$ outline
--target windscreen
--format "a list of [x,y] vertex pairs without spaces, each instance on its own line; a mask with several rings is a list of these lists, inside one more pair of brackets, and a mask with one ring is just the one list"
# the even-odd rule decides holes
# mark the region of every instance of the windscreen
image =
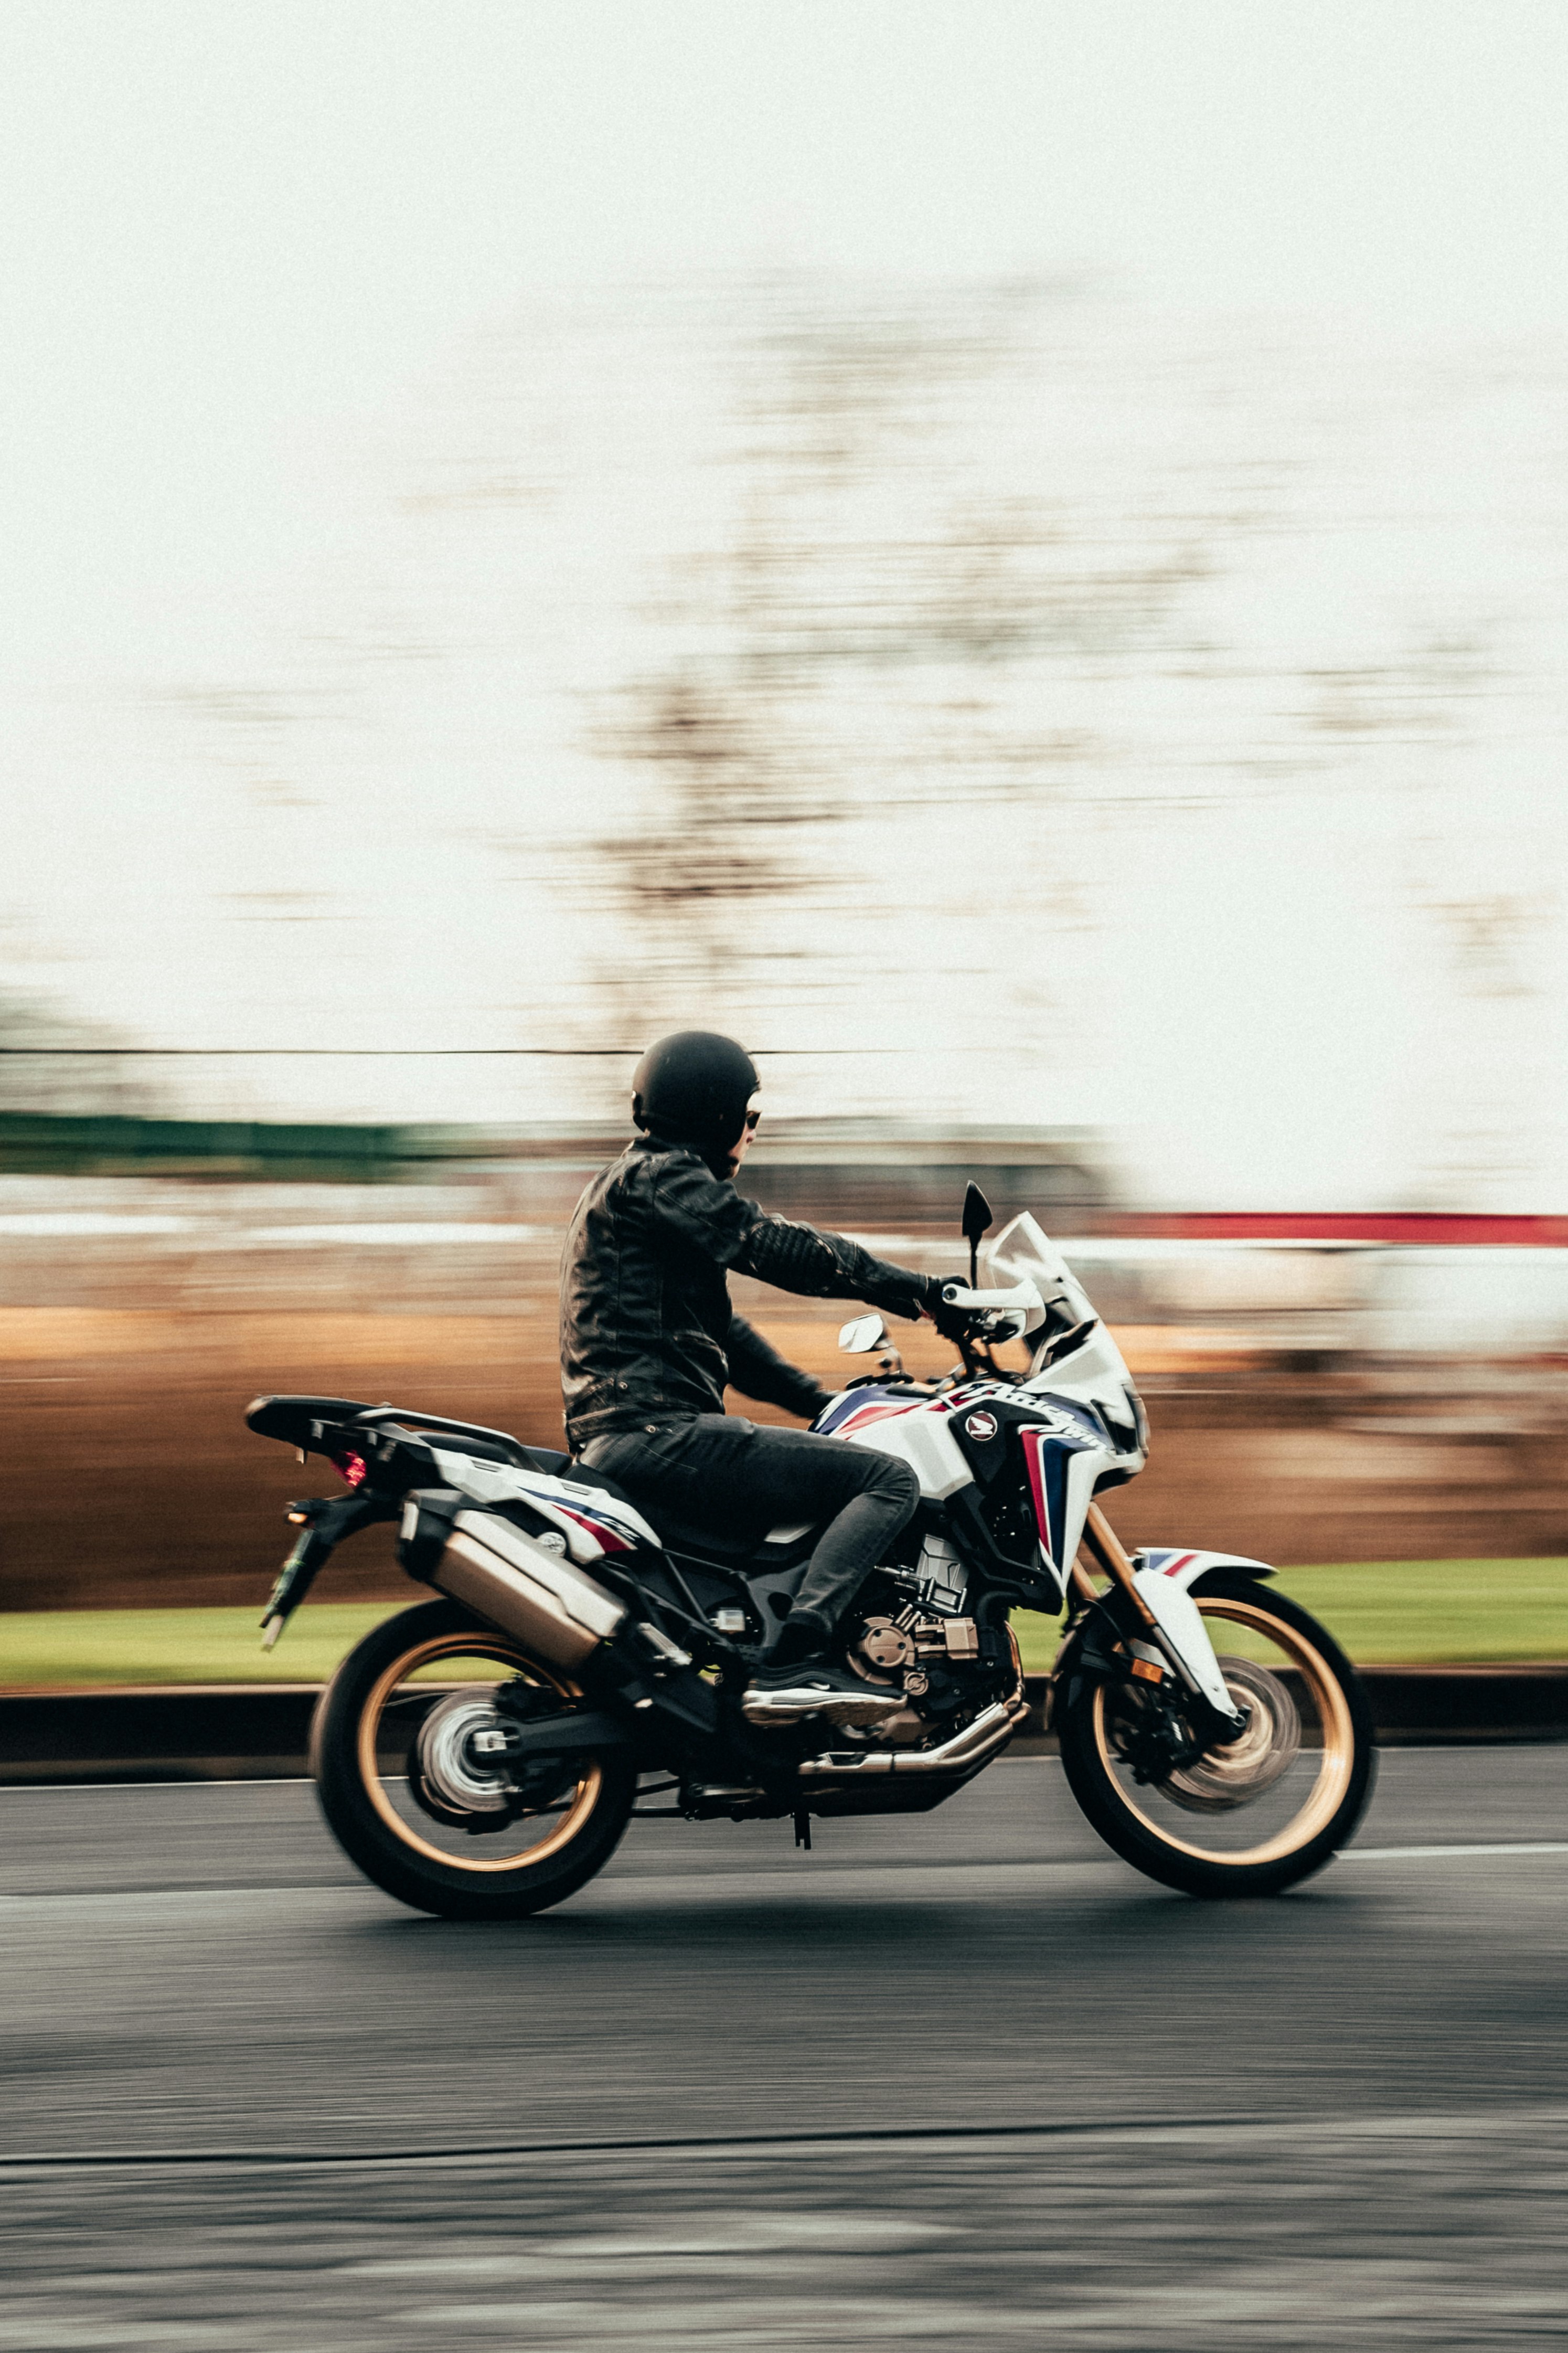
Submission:
[[1032,1314],[1025,1336],[1037,1336],[1048,1322],[1056,1331],[1064,1331],[1092,1318],[1095,1312],[1086,1293],[1068,1268],[1060,1253],[1029,1213],[1023,1213],[1010,1221],[983,1252],[985,1287],[1006,1288],[1026,1281],[1035,1284],[1044,1303],[1044,1312]]

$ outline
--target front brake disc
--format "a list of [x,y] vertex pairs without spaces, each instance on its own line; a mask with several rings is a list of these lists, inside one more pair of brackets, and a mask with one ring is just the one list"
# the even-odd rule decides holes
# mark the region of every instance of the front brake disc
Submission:
[[1300,1715],[1291,1691],[1281,1678],[1256,1662],[1223,1655],[1217,1662],[1229,1691],[1251,1709],[1247,1729],[1235,1742],[1208,1749],[1200,1758],[1170,1773],[1157,1783],[1163,1795],[1183,1810],[1205,1814],[1226,1811],[1251,1801],[1287,1773],[1300,1746]]

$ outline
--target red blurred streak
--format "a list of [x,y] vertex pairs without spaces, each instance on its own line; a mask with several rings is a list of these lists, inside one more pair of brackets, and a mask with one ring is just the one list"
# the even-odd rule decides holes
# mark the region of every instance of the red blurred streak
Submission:
[[1438,1246],[1451,1245],[1550,1248],[1568,1246],[1568,1216],[1465,1214],[1439,1212],[1175,1212],[1131,1214],[1106,1220],[1106,1226],[1127,1237],[1184,1239],[1341,1241]]

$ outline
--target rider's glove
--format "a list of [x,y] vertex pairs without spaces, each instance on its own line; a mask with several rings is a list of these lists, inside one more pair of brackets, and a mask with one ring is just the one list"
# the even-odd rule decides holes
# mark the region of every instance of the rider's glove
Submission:
[[961,1341],[967,1335],[971,1311],[950,1304],[943,1296],[944,1285],[952,1277],[931,1277],[928,1281],[923,1304],[940,1334],[949,1340]]

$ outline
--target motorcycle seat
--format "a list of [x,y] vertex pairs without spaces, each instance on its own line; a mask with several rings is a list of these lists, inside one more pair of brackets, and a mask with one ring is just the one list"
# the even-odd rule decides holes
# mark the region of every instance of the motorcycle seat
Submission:
[[765,1538],[731,1542],[710,1527],[663,1520],[658,1523],[662,1540],[672,1550],[750,1573],[786,1569],[803,1562],[811,1555],[820,1530],[815,1526],[783,1543],[771,1543]]
[[[638,1511],[668,1549],[720,1562],[730,1567],[787,1568],[808,1556],[821,1530],[815,1525],[789,1530],[784,1541],[774,1542],[751,1535],[730,1538],[708,1523],[689,1522],[645,1504],[611,1476],[561,1456],[547,1461],[541,1452],[535,1468],[549,1469],[565,1483],[600,1491]],[[555,1461],[566,1466],[555,1471]]]

